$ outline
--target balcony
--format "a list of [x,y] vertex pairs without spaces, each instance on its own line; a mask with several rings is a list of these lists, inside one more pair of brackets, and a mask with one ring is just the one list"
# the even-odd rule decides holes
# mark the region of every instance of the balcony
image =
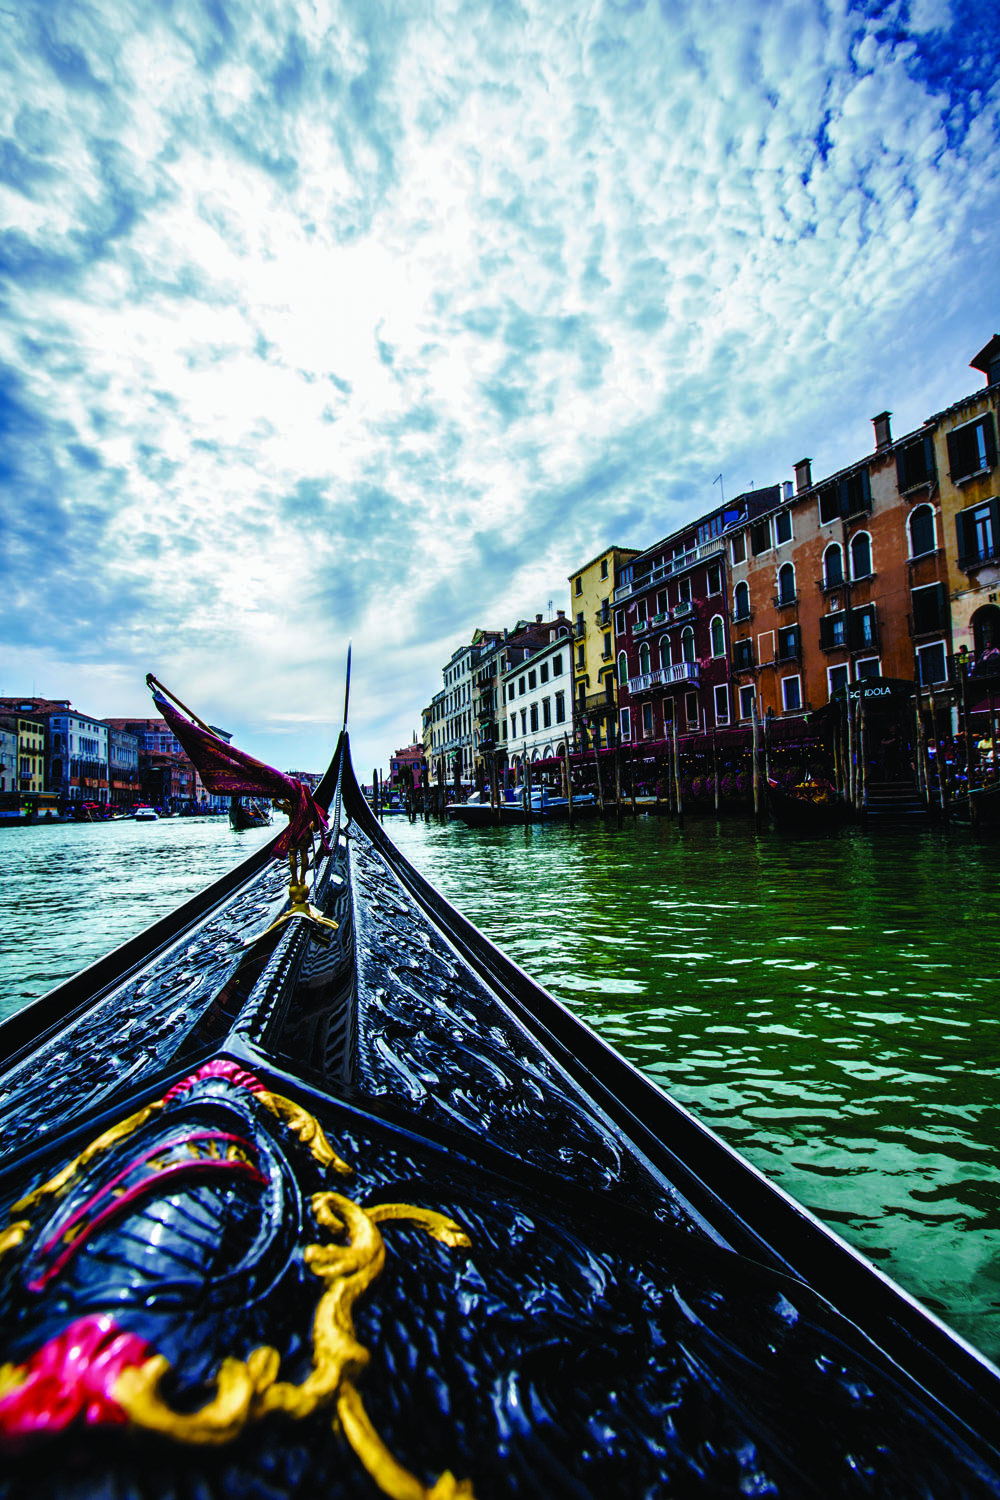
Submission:
[[690,600],[681,600],[673,607],[672,616],[675,620],[679,620],[689,618],[693,618],[696,612],[694,603]]
[[633,624],[632,629],[633,636],[645,632],[649,627],[650,621],[646,618],[636,620]]
[[666,668],[654,669],[647,673],[628,679],[628,689],[630,694],[635,695],[679,682],[697,680],[699,671],[698,662],[681,662]]
[[611,623],[611,614],[610,609],[604,608],[596,612],[594,618],[597,625],[603,627],[608,627]]
[[734,609],[731,614],[732,622],[736,624],[748,622],[752,619],[753,615],[752,610],[748,609],[744,610],[740,610]]
[[780,608],[795,605],[799,602],[799,597],[797,593],[790,593],[773,596],[772,602],[775,608]]
[[677,557],[669,559],[640,577],[634,578],[630,583],[619,586],[614,592],[613,601],[616,604],[667,578],[675,576],[702,562],[711,557],[721,554],[724,549],[724,538],[718,537],[691,549]]
[[991,540],[986,540],[980,542],[975,552],[959,555],[959,567],[964,571],[970,573],[979,568],[996,562],[998,557],[998,550]]
[[651,623],[654,627],[666,624],[670,618],[670,611],[666,610],[654,614],[651,619]]

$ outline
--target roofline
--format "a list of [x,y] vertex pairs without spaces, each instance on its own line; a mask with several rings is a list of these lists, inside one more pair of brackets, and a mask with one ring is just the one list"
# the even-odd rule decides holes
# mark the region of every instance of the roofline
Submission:
[[625,555],[631,557],[637,556],[641,554],[642,549],[635,549],[627,547],[619,547],[615,545],[610,545],[602,550],[586,563],[582,565],[567,576],[567,581],[571,582],[579,575],[612,553]]

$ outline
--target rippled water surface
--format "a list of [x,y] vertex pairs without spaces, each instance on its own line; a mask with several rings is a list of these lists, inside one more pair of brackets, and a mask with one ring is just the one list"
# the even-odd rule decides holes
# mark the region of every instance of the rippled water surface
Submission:
[[1000,848],[933,831],[851,830],[829,839],[788,839],[738,821],[692,820],[680,831],[666,819],[640,818],[636,824],[477,830],[391,821],[388,829],[419,868],[517,961],[669,1092],[993,1358],[1000,1358],[1000,935],[996,912]]
[[0,829],[0,1020],[73,974],[182,903],[245,858],[275,833],[273,828],[232,831],[227,818],[174,818],[147,823],[124,820],[101,823],[59,824]]
[[[756,836],[745,822],[690,821],[682,831],[666,820],[640,818],[636,824],[485,830],[388,820],[387,829],[429,879],[528,971],[702,1119],[994,1358],[1000,1358],[1000,1022],[996,896],[1000,847],[932,831],[849,831],[825,840]],[[150,922],[251,852],[270,830],[233,834],[224,821],[173,820],[160,823],[0,830],[0,1014],[17,1007]]]

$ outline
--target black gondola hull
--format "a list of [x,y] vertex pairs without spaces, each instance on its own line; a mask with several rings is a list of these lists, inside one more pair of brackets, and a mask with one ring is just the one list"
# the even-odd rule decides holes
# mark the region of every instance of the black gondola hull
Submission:
[[146,964],[140,940],[0,1028],[9,1096],[0,1113],[0,1326],[9,1373],[0,1391],[0,1436],[8,1456],[0,1495],[420,1495],[437,1495],[1000,1495],[996,1370],[636,1071],[493,946],[407,863],[368,810],[345,754],[321,791],[334,808],[334,836],[314,897],[337,928],[325,945],[300,921],[253,942],[281,905],[279,874],[264,851],[208,899],[150,930]]

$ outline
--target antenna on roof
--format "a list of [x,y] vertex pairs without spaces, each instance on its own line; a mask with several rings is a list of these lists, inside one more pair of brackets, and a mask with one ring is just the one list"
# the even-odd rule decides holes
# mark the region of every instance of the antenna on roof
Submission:
[[725,504],[723,480],[723,474],[721,473],[713,480],[713,484],[718,483],[720,486],[720,502],[723,506]]
[[554,602],[551,598],[548,601],[548,613],[550,618],[551,618],[554,606]]

